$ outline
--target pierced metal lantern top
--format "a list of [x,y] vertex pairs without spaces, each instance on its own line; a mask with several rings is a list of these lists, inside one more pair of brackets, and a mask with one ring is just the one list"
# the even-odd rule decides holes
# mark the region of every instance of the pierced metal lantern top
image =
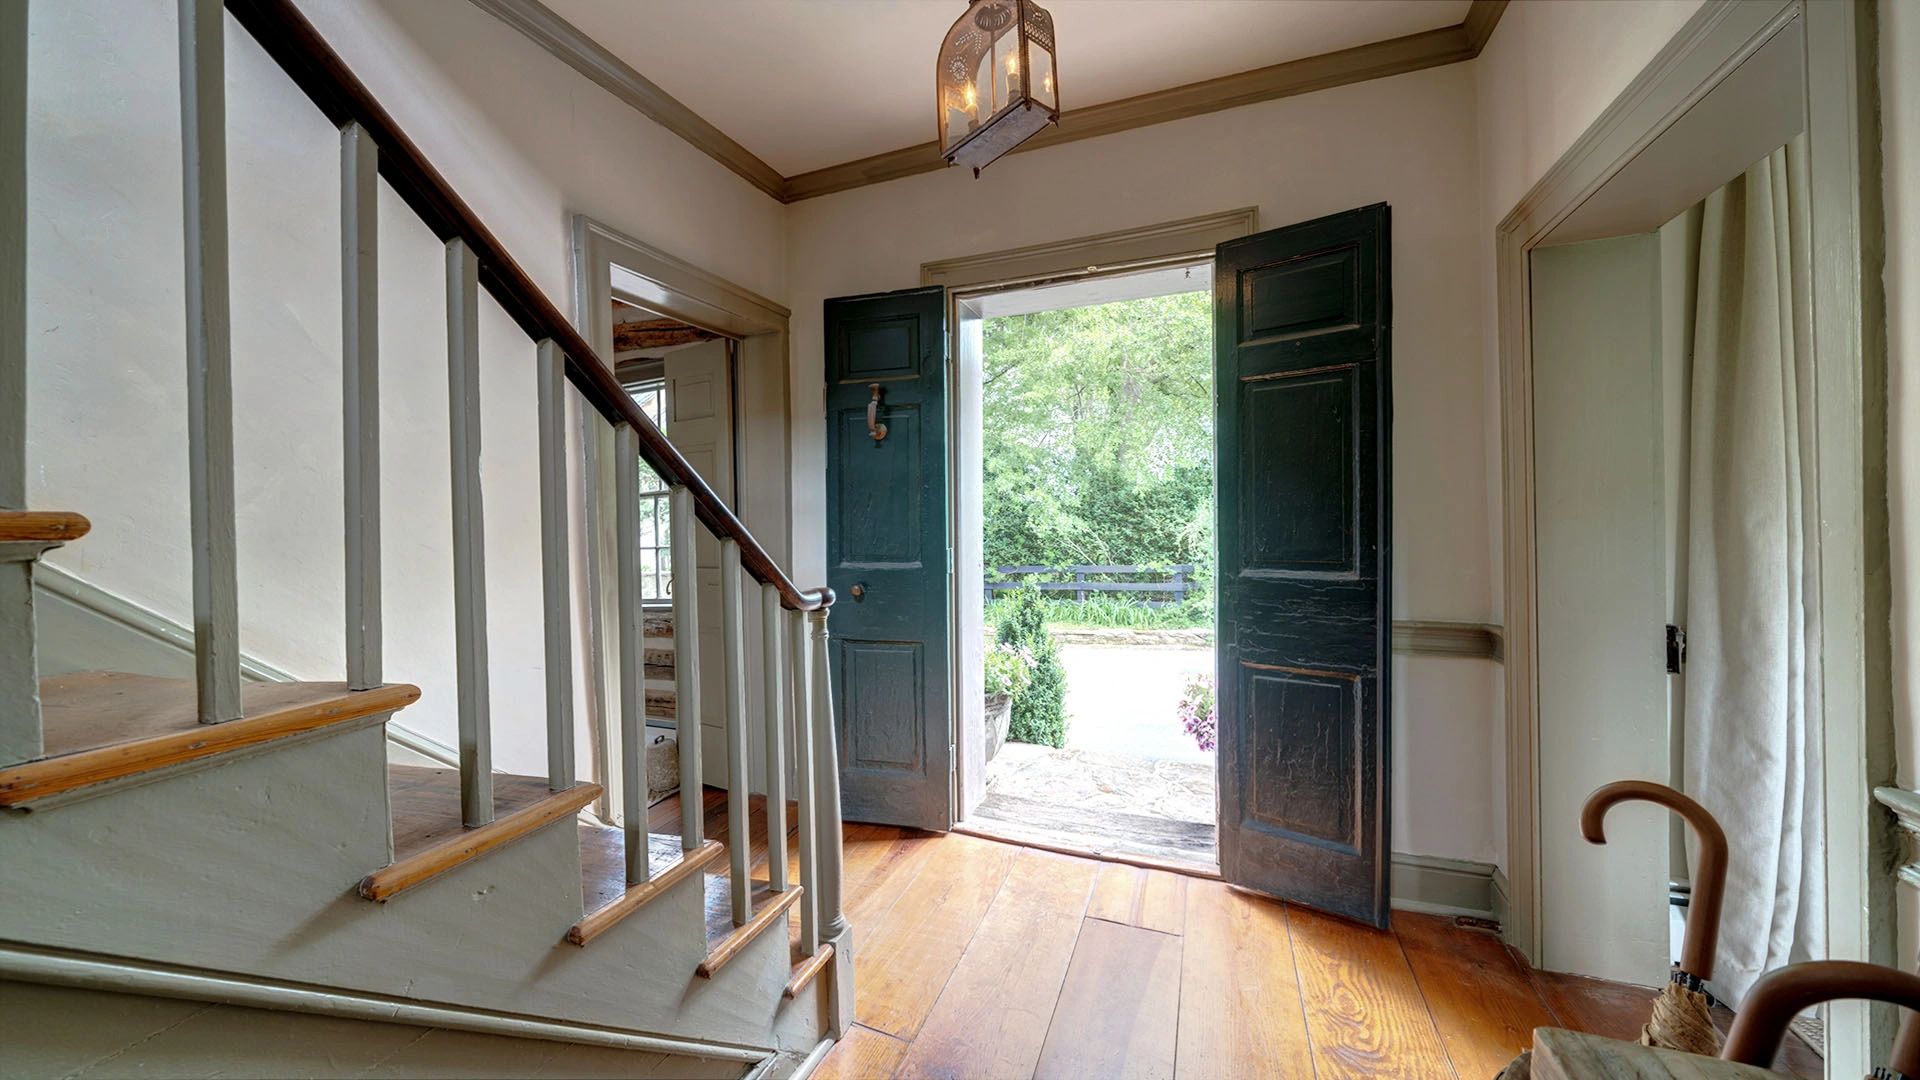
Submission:
[[937,60],[936,85],[941,150],[948,163],[969,166],[976,172],[1059,118],[1053,17],[1032,0],[971,0],[968,9],[948,31]]

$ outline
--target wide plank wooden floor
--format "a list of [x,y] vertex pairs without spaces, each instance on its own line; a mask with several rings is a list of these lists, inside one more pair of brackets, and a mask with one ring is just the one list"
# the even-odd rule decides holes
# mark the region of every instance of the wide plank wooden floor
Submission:
[[[1032,1077],[1331,1080],[1345,1077],[1488,1080],[1530,1041],[1534,1027],[1555,1026],[1631,1039],[1645,1020],[1654,990],[1531,970],[1489,929],[1447,918],[1395,911],[1393,930],[1384,932],[1233,889],[1216,880],[1059,854],[976,837],[850,823],[844,828],[844,901],[856,940],[857,1022],[813,1074],[820,1078],[1014,1080]],[[1791,1035],[1777,1068],[1809,1080],[1822,1075],[1818,1055]],[[711,789],[703,799],[708,836],[726,837],[726,801]],[[764,803],[752,799],[755,874],[765,875]],[[652,807],[649,828],[660,834],[678,829],[678,798]]]
[[[845,830],[845,894],[857,941],[857,1025],[828,1055],[816,1077],[864,1080],[894,1077],[1018,1080],[1029,1077],[1168,1078],[1280,1078],[1403,1077],[1418,1080],[1488,1080],[1525,1045],[1538,1025],[1635,1035],[1651,991],[1530,971],[1491,931],[1441,917],[1395,911],[1393,931],[1384,932],[1235,890],[1218,881],[1067,856],[961,834],[937,835],[851,824]],[[1803,1060],[1781,1063],[1797,1073],[1812,1054],[1795,1045]]]

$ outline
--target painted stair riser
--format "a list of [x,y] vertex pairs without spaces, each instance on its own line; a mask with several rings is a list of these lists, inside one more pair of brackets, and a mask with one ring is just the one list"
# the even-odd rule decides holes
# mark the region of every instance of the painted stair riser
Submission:
[[583,949],[564,945],[561,938],[582,913],[578,829],[569,821],[549,826],[379,905],[355,895],[358,880],[387,861],[384,735],[373,727],[310,741],[33,815],[0,815],[0,863],[8,867],[11,903],[0,906],[0,939],[323,985],[745,1045],[771,1046],[788,968],[784,935],[764,935],[714,981],[693,975],[705,954],[702,895],[693,888],[672,890]]

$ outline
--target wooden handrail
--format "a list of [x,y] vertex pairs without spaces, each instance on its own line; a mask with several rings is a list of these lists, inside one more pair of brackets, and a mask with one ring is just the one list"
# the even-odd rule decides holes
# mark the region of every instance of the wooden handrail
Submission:
[[357,122],[378,146],[378,172],[443,243],[459,237],[477,257],[479,282],[534,342],[553,340],[564,355],[567,378],[610,423],[628,422],[639,436],[640,454],[667,484],[685,486],[693,497],[696,517],[717,537],[734,539],[740,546],[742,567],[761,583],[775,586],[786,609],[808,611],[829,607],[835,599],[832,589],[799,590],[734,513],[621,387],[611,368],[551,302],[299,10],[291,0],[224,0],[226,9],[334,125]]

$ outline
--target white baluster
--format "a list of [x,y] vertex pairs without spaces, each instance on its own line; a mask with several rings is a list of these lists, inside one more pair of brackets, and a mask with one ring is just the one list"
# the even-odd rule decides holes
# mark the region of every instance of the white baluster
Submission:
[[461,239],[446,244],[448,348],[456,649],[460,763],[463,822],[470,828],[489,823],[493,818],[484,538],[481,474],[481,420],[479,379],[477,259]]
[[728,789],[729,837],[733,920],[736,925],[745,925],[752,916],[752,888],[750,860],[749,757],[746,711],[746,661],[744,645],[743,574],[738,541],[724,537],[721,542],[722,630]]
[[763,639],[763,685],[766,755],[766,824],[770,891],[779,892],[787,889],[785,710],[782,652],[783,614],[777,587],[763,583],[760,589]]
[[622,811],[628,884],[644,882],[649,875],[645,805],[643,632],[638,540],[639,446],[637,432],[624,422],[615,428],[616,484],[617,639],[620,686],[620,733],[622,780]]
[[539,453],[548,764],[550,790],[561,791],[575,784],[575,758],[568,552],[569,534],[566,449],[564,357],[553,340],[542,340],[537,347],[537,401]]
[[784,612],[788,624],[786,665],[791,680],[792,726],[798,846],[798,882],[801,887],[801,944],[803,955],[813,956],[820,946],[817,844],[819,819],[816,800],[811,716],[812,712],[811,645],[805,612]]
[[27,168],[28,50],[27,3],[8,0],[0,5],[0,509],[26,509],[26,378]]
[[240,718],[240,701],[225,141],[223,10],[220,0],[179,0],[179,41],[182,102],[184,234],[187,347],[190,509],[198,719],[205,724]]
[[343,466],[346,645],[346,670],[350,690],[366,690],[383,682],[378,314],[377,148],[360,124],[350,123],[341,129],[341,162],[343,366]]
[[[26,226],[27,4],[21,0],[0,0],[0,510],[26,508]],[[0,673],[0,766],[41,758],[43,750],[32,602],[32,553],[0,553]]]
[[696,522],[691,492],[685,486],[674,486],[670,495],[671,549],[676,718],[684,850],[693,850],[705,843],[702,768],[698,593],[699,586],[695,541]]

